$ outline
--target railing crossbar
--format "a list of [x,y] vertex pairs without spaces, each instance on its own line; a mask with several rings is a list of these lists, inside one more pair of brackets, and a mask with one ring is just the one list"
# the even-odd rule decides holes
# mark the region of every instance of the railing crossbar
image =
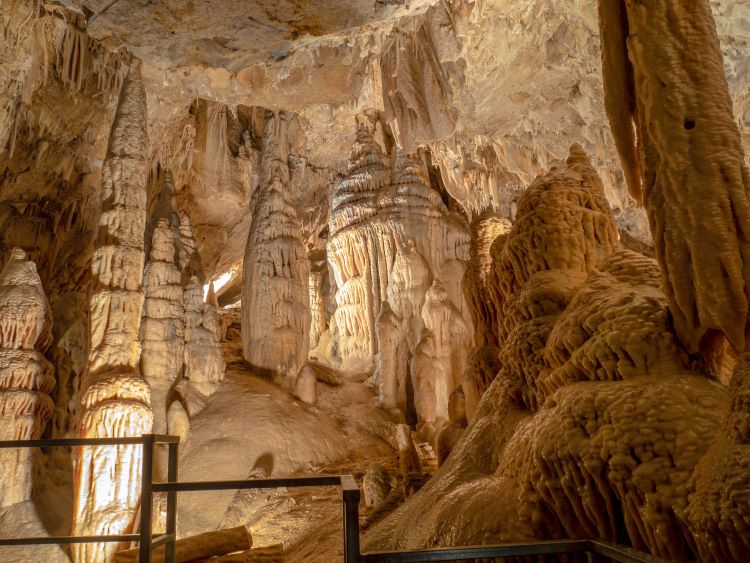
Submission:
[[487,546],[465,546],[449,548],[436,548],[407,551],[377,552],[366,553],[362,557],[362,561],[369,563],[400,563],[426,561],[443,561],[495,557],[524,556],[581,552],[588,550],[588,540],[559,540],[557,541],[544,541],[529,543],[512,543]]
[[[420,561],[441,561],[483,558],[583,553],[601,555],[622,563],[664,563],[661,559],[643,553],[631,548],[599,540],[562,540],[494,545],[425,549],[421,550],[361,553],[359,539],[359,510],[360,490],[352,475],[338,475],[249,480],[199,481],[177,482],[177,474],[179,437],[159,434],[145,434],[139,437],[53,439],[0,441],[0,448],[62,447],[143,445],[142,466],[141,521],[139,533],[101,536],[56,536],[48,537],[0,538],[0,546],[89,543],[108,542],[140,542],[140,563],[150,563],[152,549],[165,544],[165,562],[174,562],[176,534],[176,492],[295,487],[338,486],[342,491],[344,534],[344,563],[414,563]],[[154,493],[167,493],[167,517],[165,533],[152,534],[151,519]],[[168,482],[152,482],[154,445],[168,444]]]
[[341,480],[339,476],[308,477],[264,479],[213,481],[154,482],[152,486],[152,492],[185,492],[208,491],[239,489],[256,489],[290,487],[339,486]]
[[141,538],[139,534],[122,534],[120,535],[90,536],[58,536],[36,537],[14,538],[0,538],[0,546],[33,545],[62,544],[90,543],[107,542],[128,542],[137,541]]

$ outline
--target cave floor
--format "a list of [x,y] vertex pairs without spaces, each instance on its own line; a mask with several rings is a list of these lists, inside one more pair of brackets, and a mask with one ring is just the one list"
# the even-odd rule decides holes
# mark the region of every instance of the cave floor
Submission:
[[[398,456],[386,442],[362,431],[357,423],[366,417],[388,418],[377,406],[377,399],[365,382],[366,374],[345,376],[343,385],[334,387],[318,382],[318,403],[314,407],[304,404],[277,386],[253,374],[248,365],[239,360],[231,341],[225,350],[228,361],[226,380],[211,398],[207,407],[195,417],[180,456],[180,480],[246,479],[253,467],[262,466],[271,470],[272,477],[332,474],[353,474],[359,483],[368,465],[377,462],[387,468],[398,468]],[[283,544],[287,561],[330,562],[343,560],[343,532],[341,491],[333,486],[282,490],[254,491],[245,502],[237,502],[236,491],[181,494],[178,500],[178,531],[183,536],[233,524],[226,519],[234,504],[234,515],[249,527],[256,547]],[[360,507],[360,516],[364,518],[364,501]]]

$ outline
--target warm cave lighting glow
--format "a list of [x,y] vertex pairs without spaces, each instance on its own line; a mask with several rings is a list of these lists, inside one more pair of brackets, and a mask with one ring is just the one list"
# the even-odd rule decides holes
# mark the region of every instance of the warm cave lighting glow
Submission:
[[[582,560],[585,549],[618,561],[750,562],[750,78],[750,0],[387,0],[196,0],[168,3],[137,0],[0,0],[0,563],[136,563],[139,542],[117,543],[139,529],[176,542],[176,561],[292,563],[410,559],[427,547],[459,549],[426,557],[452,557],[477,544],[527,543],[522,552],[541,561]],[[169,480],[177,469],[177,512],[171,495],[149,485]],[[143,433],[169,443],[143,450]],[[353,542],[358,521],[360,553],[342,553]],[[169,548],[159,544],[150,560],[162,561]],[[91,541],[58,545],[68,535]],[[546,549],[581,550],[564,556]]]
[[211,282],[213,282],[214,291],[217,292],[229,282],[235,275],[237,271],[237,268],[233,268],[228,271],[223,273],[216,278],[206,283],[203,288],[204,302],[206,302]]

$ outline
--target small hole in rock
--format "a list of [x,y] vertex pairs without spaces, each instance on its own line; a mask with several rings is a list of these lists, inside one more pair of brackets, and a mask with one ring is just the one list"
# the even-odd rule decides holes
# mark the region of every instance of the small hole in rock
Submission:
[[684,127],[686,130],[690,130],[694,128],[696,124],[695,119],[692,117],[686,117],[684,121]]

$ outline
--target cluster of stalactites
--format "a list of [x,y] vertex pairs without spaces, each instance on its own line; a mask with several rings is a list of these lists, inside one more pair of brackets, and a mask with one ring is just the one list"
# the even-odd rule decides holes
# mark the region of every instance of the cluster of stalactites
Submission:
[[[18,440],[39,439],[54,410],[54,405],[49,395],[55,385],[54,369],[42,354],[51,342],[51,311],[34,263],[28,259],[24,251],[19,248],[12,248],[9,259],[0,273],[0,440]],[[2,449],[0,453],[0,469],[6,477],[0,484],[0,508],[31,499],[32,491],[32,451],[28,449]]]
[[373,113],[358,118],[357,138],[351,154],[348,175],[333,188],[329,218],[330,237],[327,243],[328,259],[336,286],[336,303],[329,355],[345,369],[374,364],[373,383],[377,386],[382,406],[410,419],[428,422],[447,417],[448,396],[461,384],[467,349],[471,340],[471,325],[461,286],[470,238],[464,221],[448,210],[441,193],[432,186],[424,156],[420,154],[410,154],[395,145],[389,157],[375,138],[378,123]]

